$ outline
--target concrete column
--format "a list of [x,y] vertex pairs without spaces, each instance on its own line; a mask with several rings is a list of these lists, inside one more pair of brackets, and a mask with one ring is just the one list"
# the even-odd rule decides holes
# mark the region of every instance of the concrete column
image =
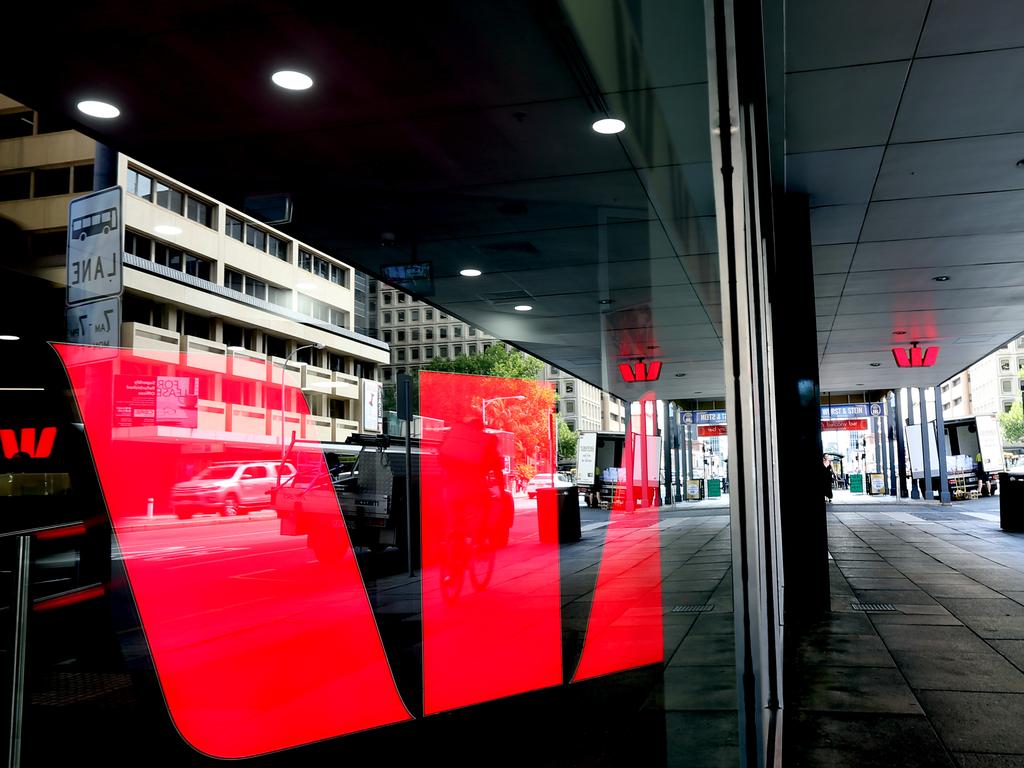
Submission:
[[902,412],[902,390],[898,390],[894,393],[895,409],[895,428],[896,432],[898,472],[899,482],[899,498],[908,498],[908,493],[906,469],[906,452],[904,432],[904,422]]
[[946,457],[947,459],[944,419],[942,408],[940,385],[935,385],[934,392],[936,419],[936,430],[937,458],[939,465],[940,503],[944,505],[952,504],[949,488]]
[[675,479],[675,501],[679,502],[683,501],[683,496],[682,491],[685,486],[685,465],[683,462],[683,453],[682,448],[685,438],[683,428],[681,412],[679,408],[675,409],[675,423],[674,427],[675,437],[676,468]]
[[892,393],[886,396],[883,404],[885,417],[886,440],[888,463],[889,495],[894,496],[898,496],[897,473],[894,438],[895,438],[893,403]]
[[[664,401],[663,414],[664,426],[662,432],[662,436],[665,472],[665,483],[663,499],[664,505],[668,506],[672,504],[672,456],[673,424],[671,415],[672,405],[668,400]],[[656,400],[653,409],[656,411]]]
[[929,501],[934,500],[934,493],[932,487],[932,482],[930,460],[930,439],[927,416],[926,388],[918,388],[920,401],[919,406],[923,461],[922,499]]
[[[915,426],[913,400],[913,391],[910,387],[901,391],[906,392],[907,426],[908,429]],[[913,500],[918,500],[921,498],[920,489],[917,480],[913,478],[911,467],[911,475],[909,479],[910,485],[910,498]]]

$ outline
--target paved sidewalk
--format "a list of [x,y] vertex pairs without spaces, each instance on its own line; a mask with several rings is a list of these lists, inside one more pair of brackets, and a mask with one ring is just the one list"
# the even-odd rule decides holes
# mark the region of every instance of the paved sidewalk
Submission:
[[927,502],[835,503],[829,507],[829,545],[831,554],[832,610],[824,620],[805,629],[797,646],[787,649],[787,703],[784,739],[787,766],[968,766],[972,768],[1024,766],[1024,535],[1003,533],[998,526],[998,497],[942,506]]

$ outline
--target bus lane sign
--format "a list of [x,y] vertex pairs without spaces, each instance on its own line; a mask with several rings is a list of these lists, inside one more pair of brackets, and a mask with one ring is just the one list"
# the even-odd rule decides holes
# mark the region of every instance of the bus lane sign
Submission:
[[122,268],[123,239],[122,202],[123,196],[121,187],[112,187],[72,200],[69,206],[67,263],[67,304],[71,306],[98,299],[120,296],[123,287]]

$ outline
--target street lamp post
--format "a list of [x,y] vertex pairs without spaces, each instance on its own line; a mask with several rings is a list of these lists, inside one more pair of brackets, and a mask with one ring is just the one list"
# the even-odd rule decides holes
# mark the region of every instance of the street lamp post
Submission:
[[487,405],[490,403],[503,400],[524,400],[527,398],[523,395],[516,395],[514,396],[503,396],[491,398],[484,398],[482,401],[482,422],[484,427],[486,427],[486,413]]
[[314,343],[298,347],[291,352],[286,358],[282,368],[281,401],[281,418],[282,422],[281,427],[282,434],[281,449],[281,458],[277,474],[277,486],[280,486],[286,454],[285,403],[285,379],[287,368],[293,357],[303,350],[314,348],[318,350],[324,349],[324,343]]

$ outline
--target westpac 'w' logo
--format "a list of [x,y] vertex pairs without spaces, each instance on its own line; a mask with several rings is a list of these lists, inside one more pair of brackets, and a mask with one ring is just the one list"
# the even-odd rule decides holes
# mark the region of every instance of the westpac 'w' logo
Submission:
[[57,432],[56,427],[43,427],[37,440],[37,428],[23,428],[19,430],[9,429],[0,429],[0,445],[2,449],[4,458],[9,460],[19,456],[35,459],[47,458],[51,455]]

